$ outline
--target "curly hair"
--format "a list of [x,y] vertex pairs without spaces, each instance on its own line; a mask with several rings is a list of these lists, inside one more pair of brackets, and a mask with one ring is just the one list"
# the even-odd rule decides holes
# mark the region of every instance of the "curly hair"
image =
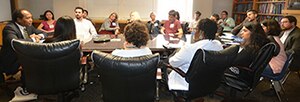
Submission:
[[145,24],[144,24],[140,21],[135,21],[127,25],[126,26],[124,30],[125,39],[128,43],[132,43],[134,45],[139,48],[142,46],[146,46],[149,39],[149,33],[147,28]]

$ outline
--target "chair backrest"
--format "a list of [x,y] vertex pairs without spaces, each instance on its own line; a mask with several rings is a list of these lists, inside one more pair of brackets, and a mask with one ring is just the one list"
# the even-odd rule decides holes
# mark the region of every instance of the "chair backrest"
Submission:
[[148,55],[144,56],[136,57],[122,57],[116,56],[98,51],[93,51],[92,55],[92,59],[97,70],[98,70],[100,75],[100,79],[102,83],[103,97],[104,102],[153,102],[155,97],[156,87],[156,79],[157,65],[160,59],[159,54]]
[[286,52],[287,58],[287,59],[279,75],[272,77],[270,77],[270,79],[275,80],[280,80],[284,78],[284,77],[288,77],[286,75],[288,74],[289,70],[289,68],[288,68],[293,59],[293,57],[294,51],[289,51],[291,52]]
[[201,49],[197,50],[194,56],[186,75],[186,80],[189,84],[188,99],[193,99],[198,97],[202,97],[215,92],[216,89],[218,88],[222,81],[225,69],[232,65],[233,60],[236,58],[239,48],[239,46],[232,46],[220,51],[209,51]]
[[248,85],[252,88],[253,88],[259,83],[261,75],[264,70],[268,64],[269,62],[275,54],[275,53],[278,49],[276,44],[273,42],[269,42],[271,43],[268,43],[262,47],[259,51],[257,55],[253,61],[250,65],[249,68],[252,69],[253,73],[252,80],[249,81],[251,82],[248,82],[252,85]]
[[14,39],[11,43],[13,48],[17,55],[19,63],[20,63],[23,69],[24,74],[25,78],[25,83],[26,87],[29,92],[33,92],[37,94],[51,94],[69,91],[74,89],[79,88],[80,80],[79,76],[81,51],[80,50],[80,41],[78,40],[65,41],[52,43],[40,43],[28,42]]

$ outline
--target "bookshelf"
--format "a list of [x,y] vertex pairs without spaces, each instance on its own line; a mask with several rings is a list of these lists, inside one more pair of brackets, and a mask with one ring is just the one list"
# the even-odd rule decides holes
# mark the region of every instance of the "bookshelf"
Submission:
[[232,16],[235,20],[237,24],[241,23],[246,17],[246,11],[249,9],[253,9],[258,11],[259,15],[258,17],[259,21],[260,21],[267,18],[274,18],[279,21],[283,16],[282,11],[283,10],[285,9],[286,4],[286,0],[234,0],[233,3],[233,11]]

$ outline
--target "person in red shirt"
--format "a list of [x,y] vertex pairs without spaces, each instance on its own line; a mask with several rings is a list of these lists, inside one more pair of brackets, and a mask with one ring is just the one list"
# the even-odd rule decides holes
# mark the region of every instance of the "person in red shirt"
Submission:
[[170,20],[165,21],[164,25],[161,29],[161,33],[164,34],[168,35],[173,34],[179,38],[182,38],[183,32],[179,19],[178,21],[175,16],[176,16],[176,12],[175,10],[171,10],[170,12],[169,10],[169,15],[168,19]]

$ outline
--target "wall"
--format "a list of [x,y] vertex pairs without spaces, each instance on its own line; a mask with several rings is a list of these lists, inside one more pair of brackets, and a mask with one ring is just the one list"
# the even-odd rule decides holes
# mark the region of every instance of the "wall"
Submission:
[[0,16],[1,14],[0,18],[0,22],[3,21],[11,20],[11,11],[10,0],[1,0],[0,3]]
[[[73,11],[76,6],[80,6],[89,10],[89,16],[94,19],[94,18],[99,19],[107,18],[107,17],[112,11],[118,12],[120,19],[125,19],[129,18],[129,13],[132,11],[137,11],[139,12],[142,19],[148,19],[149,17],[149,12],[152,11],[156,11],[157,1],[158,0],[150,0],[147,2],[142,2],[139,0],[100,0],[102,1],[94,0],[19,0],[19,7],[26,8],[28,8],[32,13],[34,17],[35,18],[39,18],[39,15],[43,13],[44,11],[48,9],[53,10],[54,14],[55,14],[56,18],[64,15],[68,15],[72,17],[74,17],[74,13]],[[232,4],[233,0],[194,0],[193,7],[193,11],[199,10],[202,14],[202,18],[210,17],[213,13],[215,13],[219,14],[222,10],[227,10],[231,15],[232,8]],[[28,1],[29,2],[24,2],[24,1]]]
[[53,0],[18,0],[19,8],[24,8],[29,10],[32,14],[34,19],[39,19],[40,15],[43,15],[44,11],[48,10],[52,10],[53,12]]
[[195,11],[199,10],[202,14],[201,18],[208,18],[214,13],[219,14],[222,12],[220,11],[226,10],[228,13],[230,17],[232,13],[232,6],[233,0],[194,0],[193,10]]

